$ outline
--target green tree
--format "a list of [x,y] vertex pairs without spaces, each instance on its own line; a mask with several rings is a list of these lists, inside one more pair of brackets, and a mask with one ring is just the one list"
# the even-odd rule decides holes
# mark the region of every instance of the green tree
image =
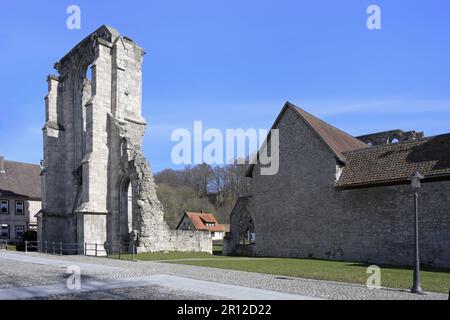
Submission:
[[192,188],[188,186],[180,186],[174,187],[167,184],[159,184],[157,191],[158,197],[164,208],[164,214],[166,222],[173,228],[177,226],[181,219],[185,211],[199,212],[202,211],[215,214],[215,209],[211,202],[209,202],[207,198],[199,198],[196,191]]

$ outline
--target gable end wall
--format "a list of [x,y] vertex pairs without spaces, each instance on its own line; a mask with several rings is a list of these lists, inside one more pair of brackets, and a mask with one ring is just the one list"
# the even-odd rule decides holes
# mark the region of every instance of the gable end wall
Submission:
[[[279,174],[272,176],[259,176],[259,165],[254,166],[249,208],[254,218],[256,233],[256,253],[260,256],[266,256],[314,258],[365,262],[381,264],[408,265],[413,264],[414,224],[412,191],[409,185],[398,185],[346,190],[339,190],[334,187],[336,163],[334,155],[312,130],[295,114],[289,109],[280,121],[280,165]],[[420,229],[421,261],[426,265],[450,268],[450,181],[423,183],[420,194]]]

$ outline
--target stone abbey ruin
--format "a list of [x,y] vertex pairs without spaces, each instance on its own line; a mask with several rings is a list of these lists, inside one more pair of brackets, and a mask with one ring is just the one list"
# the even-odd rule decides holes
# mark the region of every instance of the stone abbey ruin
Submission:
[[[251,181],[251,190],[247,196],[238,200],[230,216],[231,230],[224,239],[224,254],[250,256],[308,258],[366,262],[391,265],[408,265],[412,262],[414,238],[413,204],[410,178],[412,173],[419,172],[424,176],[420,196],[420,245],[422,262],[427,265],[448,268],[450,264],[450,133],[426,138],[423,132],[395,130],[354,137],[290,103],[286,103],[272,127],[279,130],[279,172],[273,175],[260,175],[261,164],[253,164],[247,168],[246,175]],[[78,44],[54,66],[60,75],[48,77],[48,94],[46,98],[46,122],[44,128],[44,168],[42,172],[42,210],[38,217],[38,234],[40,250],[49,243],[65,243],[65,253],[86,253],[86,248],[77,245],[89,243],[103,244],[108,252],[116,252],[132,243],[136,252],[183,251],[212,252],[212,241],[208,232],[172,230],[164,219],[164,210],[156,194],[156,186],[149,166],[142,153],[141,146],[146,124],[141,112],[143,50],[133,41],[107,26],[103,26]],[[76,251],[72,251],[70,244],[76,244]]]
[[291,257],[296,258],[313,258],[329,260],[356,261],[373,264],[410,266],[414,261],[414,206],[410,175],[419,171],[424,177],[420,191],[419,211],[421,263],[429,266],[450,268],[450,134],[425,137],[424,132],[394,130],[354,137],[288,102],[282,109],[272,128],[279,129],[279,172],[275,175],[261,175],[259,163],[248,167],[246,174],[251,180],[251,190],[248,196],[239,199],[230,215],[231,232],[227,234],[224,245],[224,253],[230,255]]
[[[150,168],[142,153],[141,145],[146,123],[141,112],[143,49],[131,39],[121,36],[119,32],[108,26],[102,26],[79,43],[54,66],[60,75],[48,77],[48,94],[46,98],[46,122],[43,129],[44,155],[42,210],[38,216],[38,239],[41,246],[49,242],[72,244],[94,243],[103,244],[108,251],[115,252],[120,244],[134,243],[137,252],[174,251],[189,251],[212,252],[212,242],[207,232],[182,231],[170,229],[165,221],[163,208],[156,194],[156,188]],[[90,80],[87,75],[89,67],[92,75]]]

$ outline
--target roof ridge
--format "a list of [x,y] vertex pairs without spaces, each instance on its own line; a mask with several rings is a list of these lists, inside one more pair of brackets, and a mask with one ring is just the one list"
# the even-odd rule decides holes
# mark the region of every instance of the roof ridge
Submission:
[[209,212],[201,212],[189,211],[185,211],[186,213],[199,214],[213,214]]
[[326,145],[327,145],[340,161],[345,161],[344,152],[352,150],[367,148],[370,146],[344,131],[334,126],[289,102],[286,102],[285,107],[292,108],[316,133]]
[[447,135],[448,134],[443,134],[441,135],[437,135],[425,137],[418,139],[402,141],[400,142],[387,144],[383,144],[371,146],[368,148],[357,149],[344,152],[343,154],[350,154],[356,152],[372,150],[384,148],[393,148],[397,146],[405,145],[424,141],[429,140],[436,137]]
[[40,167],[40,165],[38,164],[25,162],[10,160],[4,159],[4,163],[12,163],[25,165],[34,166]]
[[[346,132],[320,119],[290,102],[286,101],[281,111],[278,115],[275,121],[271,127],[272,130],[277,126],[286,112],[290,109],[296,113],[299,118],[303,120],[305,125],[315,132],[319,139],[326,145],[339,161],[345,162],[344,152],[357,149],[367,148],[370,146]],[[255,164],[250,164],[246,170],[245,176],[250,177]],[[267,144],[271,136],[271,129],[263,143]],[[260,148],[257,153],[258,158],[261,148]],[[318,122],[314,125],[313,121]]]
[[319,121],[324,124],[348,136],[353,139],[357,140],[359,142],[365,143],[354,136],[350,134],[323,120],[312,114],[304,109],[293,104],[289,102],[286,103],[288,103],[293,107],[300,110],[305,113]]

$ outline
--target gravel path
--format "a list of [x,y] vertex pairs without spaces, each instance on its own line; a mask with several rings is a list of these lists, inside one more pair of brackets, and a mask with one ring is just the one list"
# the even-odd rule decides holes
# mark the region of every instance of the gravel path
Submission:
[[[362,285],[348,284],[335,282],[276,276],[256,273],[194,266],[145,261],[139,262],[82,256],[58,256],[35,253],[14,253],[15,257],[8,253],[4,260],[4,251],[0,251],[0,289],[35,286],[40,286],[65,283],[67,276],[66,271],[67,265],[76,265],[80,266],[83,281],[122,279],[126,278],[156,275],[167,275],[214,282],[224,284],[259,289],[308,297],[313,297],[323,299],[398,299],[404,300],[415,299],[430,299],[447,300],[448,296],[444,294],[430,293],[423,295],[414,295],[405,290],[390,289],[372,290]],[[136,288],[120,288],[106,291],[77,293],[54,296],[47,296],[46,299],[210,299],[218,299],[213,295],[206,295],[195,288],[191,290],[176,290],[159,284]],[[18,262],[13,260],[16,256]]]

